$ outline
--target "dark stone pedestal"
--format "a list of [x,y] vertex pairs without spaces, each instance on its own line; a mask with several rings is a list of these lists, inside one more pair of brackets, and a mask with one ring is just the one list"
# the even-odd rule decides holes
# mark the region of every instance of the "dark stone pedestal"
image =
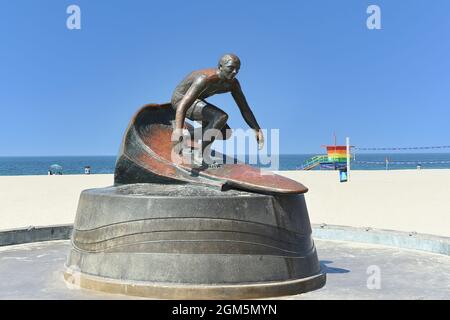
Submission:
[[67,261],[66,280],[85,288],[116,293],[158,298],[189,299],[232,299],[292,295],[320,288],[325,284],[325,275],[321,271],[315,247],[311,237],[311,227],[303,195],[267,195],[231,190],[225,192],[198,185],[135,184],[83,191],[80,198],[72,239],[73,246]]

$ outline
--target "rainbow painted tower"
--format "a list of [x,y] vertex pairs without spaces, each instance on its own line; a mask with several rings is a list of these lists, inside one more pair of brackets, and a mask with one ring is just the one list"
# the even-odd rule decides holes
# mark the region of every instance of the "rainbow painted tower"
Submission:
[[333,145],[329,146],[324,146],[327,151],[327,155],[318,155],[311,158],[305,161],[300,169],[306,170],[310,170],[320,166],[320,169],[330,170],[334,170],[345,169],[347,166],[347,156],[351,157],[347,153],[347,146],[341,146]]
[[332,146],[325,146],[327,150],[327,162],[324,162],[320,163],[321,168],[326,169],[334,169],[334,170],[346,168],[347,164],[347,147],[345,146],[338,146],[334,145]]

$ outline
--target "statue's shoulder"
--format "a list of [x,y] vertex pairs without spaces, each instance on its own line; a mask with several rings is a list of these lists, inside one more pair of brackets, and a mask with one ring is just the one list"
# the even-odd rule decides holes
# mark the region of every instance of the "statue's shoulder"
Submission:
[[212,80],[218,77],[217,74],[216,69],[210,68],[209,69],[205,69],[194,71],[190,74],[190,77],[196,80],[201,81],[203,80],[204,81]]

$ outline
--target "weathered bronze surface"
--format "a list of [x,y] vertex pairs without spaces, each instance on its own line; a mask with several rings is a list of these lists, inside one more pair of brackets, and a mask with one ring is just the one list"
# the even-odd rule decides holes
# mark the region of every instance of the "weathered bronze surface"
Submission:
[[[150,104],[141,108],[132,119],[126,131],[116,165],[115,176],[115,184],[146,183],[194,183],[215,186],[223,190],[232,188],[264,193],[278,193],[301,194],[307,191],[306,187],[296,181],[274,174],[262,174],[260,169],[240,163],[232,164],[225,164],[218,168],[209,168],[197,170],[190,165],[181,163],[175,164],[172,160],[174,156],[173,151],[173,145],[171,139],[173,128],[172,124],[175,119],[175,112],[170,104]],[[189,129],[189,125],[185,124],[184,128]],[[216,153],[216,157],[221,156]]]
[[[162,104],[149,104],[140,109],[132,119],[126,131],[116,165],[115,176],[115,184],[148,183],[192,183],[216,186],[223,190],[232,188],[264,193],[280,193],[299,194],[307,192],[307,188],[293,180],[273,174],[264,173],[259,169],[229,159],[222,165],[218,166],[205,165],[205,155],[210,153],[210,147],[214,139],[228,139],[232,131],[226,123],[228,116],[225,112],[203,100],[215,94],[230,92],[249,126],[254,129],[259,148],[263,148],[264,140],[262,132],[246,100],[236,76],[240,67],[240,59],[232,54],[227,54],[220,59],[218,67],[191,72],[175,89],[170,103]],[[193,139],[186,142],[193,151],[200,151],[200,162],[185,163],[175,147],[184,137],[183,130],[194,131],[193,127],[185,122],[186,118],[195,121],[201,122],[203,135],[210,130],[216,130],[217,134],[208,138],[204,135],[199,147]],[[224,155],[216,153],[215,158],[224,158]]]
[[202,139],[202,143],[201,148],[203,157],[207,157],[208,154],[207,149],[215,139],[225,139],[230,136],[226,131],[230,129],[226,124],[228,116],[224,111],[204,100],[216,94],[231,93],[244,119],[247,123],[255,132],[256,138],[258,142],[259,149],[262,149],[264,142],[263,134],[260,127],[247,102],[239,82],[236,77],[241,65],[239,58],[233,54],[225,54],[220,60],[217,68],[213,68],[194,71],[184,78],[174,91],[171,101],[172,107],[176,110],[175,129],[175,137],[182,137],[182,129],[186,117],[191,120],[198,121],[202,123],[203,134],[210,130],[216,130],[222,134],[212,134],[212,136]]

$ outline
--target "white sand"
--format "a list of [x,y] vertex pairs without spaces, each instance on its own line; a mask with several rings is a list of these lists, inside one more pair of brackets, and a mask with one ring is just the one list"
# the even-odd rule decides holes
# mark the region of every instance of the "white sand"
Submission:
[[[311,222],[360,227],[369,227],[450,236],[450,170],[404,170],[400,171],[352,171],[351,182],[339,183],[337,171],[286,171],[278,173],[302,182],[310,189],[306,196]],[[0,177],[0,229],[73,223],[80,192],[85,189],[113,185],[113,175],[68,175],[66,176],[24,176]]]
[[4,176],[0,177],[0,229],[7,229],[32,226],[40,226],[73,223],[77,207],[80,192],[85,189],[108,186],[113,184],[113,175],[84,175],[40,176]]
[[395,171],[351,171],[350,182],[340,183],[338,171],[292,171],[278,172],[280,174],[299,181],[309,188],[306,199],[310,216],[312,223],[321,223],[359,227],[368,227],[439,235],[450,236],[450,170],[399,170]]

